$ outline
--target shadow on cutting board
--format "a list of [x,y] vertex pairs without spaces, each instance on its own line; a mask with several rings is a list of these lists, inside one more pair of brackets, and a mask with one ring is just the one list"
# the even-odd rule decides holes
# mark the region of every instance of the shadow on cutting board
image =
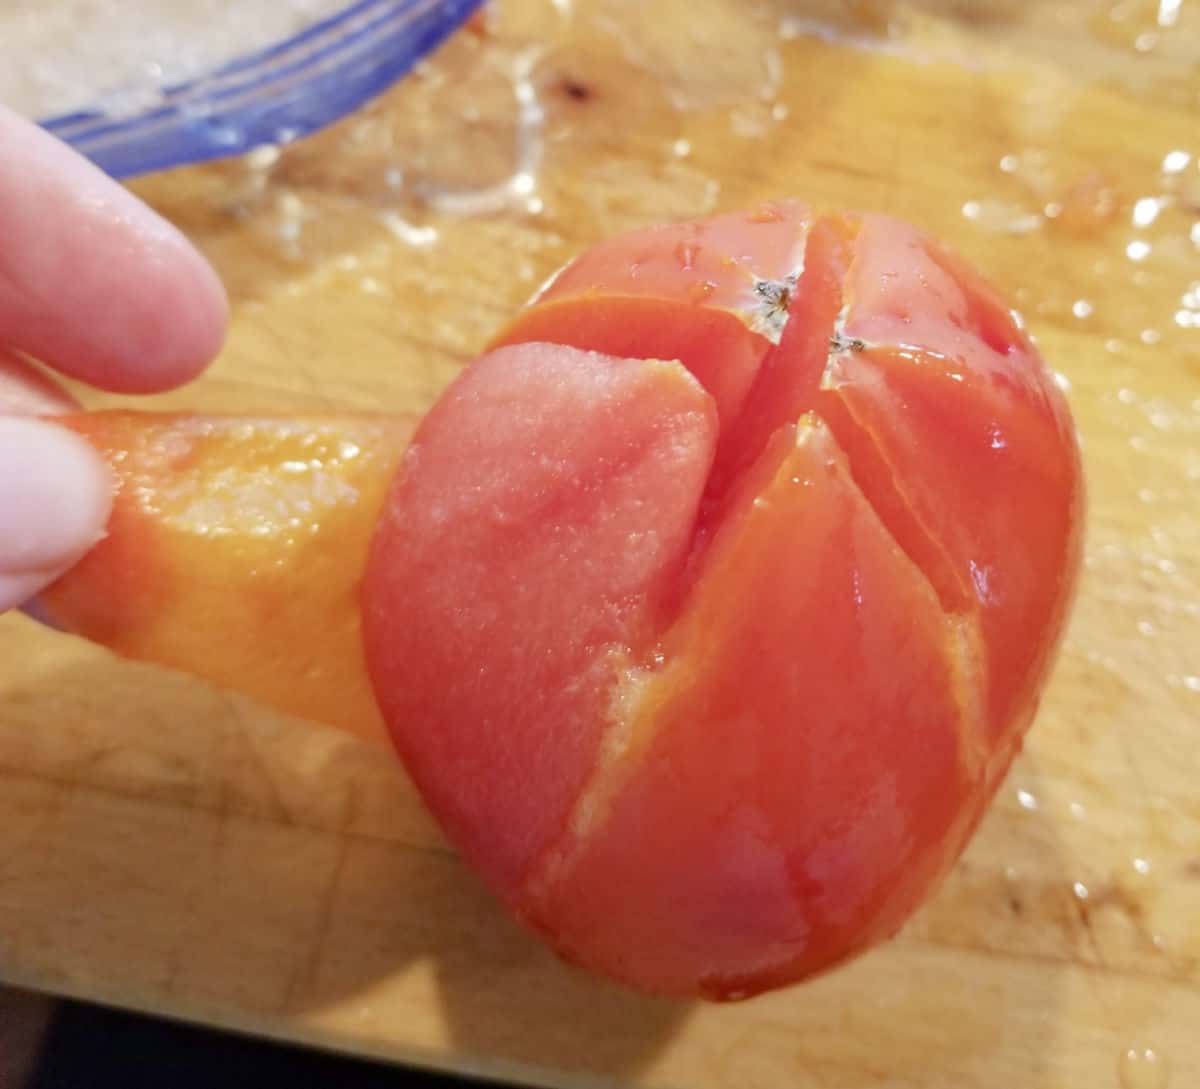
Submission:
[[[708,1065],[729,1068],[715,1084],[755,1085],[760,1064],[848,1089],[877,1084],[877,1062],[887,1062],[891,1087],[937,1085],[1020,1040],[1021,1075],[1036,1074],[1052,1043],[1063,965],[1083,941],[1056,884],[1039,901],[1014,890],[1004,871],[1014,856],[1036,856],[1044,873],[1062,872],[1061,847],[1049,817],[998,806],[941,893],[895,943],[813,983],[727,1010],[644,998],[567,968],[506,916],[442,840],[395,761],[329,730],[283,719],[180,675],[114,659],[100,650],[8,618],[0,622],[0,659],[22,655],[22,676],[0,681],[0,968],[17,981],[109,1002],[401,1060],[443,1063],[520,1080],[574,1073],[626,1083],[651,1066],[662,1084],[709,1084]],[[1026,762],[1021,773],[1036,794],[1036,769]]]

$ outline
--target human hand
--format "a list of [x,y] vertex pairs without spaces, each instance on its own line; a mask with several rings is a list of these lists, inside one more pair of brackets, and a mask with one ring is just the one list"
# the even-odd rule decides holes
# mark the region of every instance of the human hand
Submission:
[[108,468],[81,438],[39,417],[72,408],[72,398],[40,370],[40,364],[107,391],[145,393],[173,388],[194,377],[220,349],[228,314],[226,298],[215,273],[181,234],[122,187],[37,127],[0,107],[0,612],[24,603],[69,567],[102,536],[110,508],[112,485]]

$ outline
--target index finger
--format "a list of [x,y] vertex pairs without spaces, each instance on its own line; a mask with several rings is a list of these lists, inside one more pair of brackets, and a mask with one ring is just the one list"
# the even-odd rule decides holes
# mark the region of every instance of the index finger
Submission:
[[193,377],[217,354],[224,336],[228,310],[225,294],[214,271],[178,230],[110,178],[35,125],[0,107],[0,345],[16,348],[61,371],[102,388],[119,392],[147,392],[174,387]]

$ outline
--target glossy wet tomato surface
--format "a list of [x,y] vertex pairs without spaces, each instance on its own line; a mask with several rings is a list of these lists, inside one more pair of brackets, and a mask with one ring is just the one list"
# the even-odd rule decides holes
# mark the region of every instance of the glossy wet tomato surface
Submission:
[[907,224],[875,216],[817,216],[787,201],[751,212],[638,232],[600,245],[574,262],[496,339],[496,349],[468,367],[420,425],[394,480],[372,544],[362,600],[367,665],[392,736],[436,816],[493,889],[567,958],[645,990],[731,999],[787,983],[839,962],[896,930],[956,860],[1029,728],[1067,616],[1079,561],[1083,492],[1078,451],[1066,401],[1008,307],[965,263]]

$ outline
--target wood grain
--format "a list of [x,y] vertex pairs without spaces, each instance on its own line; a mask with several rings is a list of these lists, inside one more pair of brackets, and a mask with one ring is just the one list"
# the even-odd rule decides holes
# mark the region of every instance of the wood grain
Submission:
[[[911,218],[958,246],[1017,301],[1052,364],[1066,376],[1084,440],[1090,492],[1088,567],[1070,636],[1028,748],[966,857],[936,898],[892,944],[813,984],[727,1008],[642,999],[564,968],[504,917],[446,846],[398,767],[349,739],[167,672],[125,662],[11,616],[0,626],[0,977],[24,985],[346,1050],[549,1085],[974,1089],[1119,1086],[1124,1053],[1154,1049],[1148,1085],[1200,1085],[1200,795],[1196,749],[1200,690],[1200,319],[1200,186],[1197,85],[1200,17],[1185,3],[1174,27],[1157,26],[1157,4],[1134,4],[1115,22],[1106,2],[850,4],[664,0],[653,8],[627,0],[507,0],[485,36],[461,35],[423,72],[356,118],[281,153],[147,179],[135,188],[196,238],[220,269],[235,302],[231,341],[209,377],[156,403],[216,410],[421,409],[563,258],[616,229],[799,193],[820,204],[867,206]],[[522,136],[513,72],[526,72],[545,120]],[[839,16],[851,40],[817,34]]]

